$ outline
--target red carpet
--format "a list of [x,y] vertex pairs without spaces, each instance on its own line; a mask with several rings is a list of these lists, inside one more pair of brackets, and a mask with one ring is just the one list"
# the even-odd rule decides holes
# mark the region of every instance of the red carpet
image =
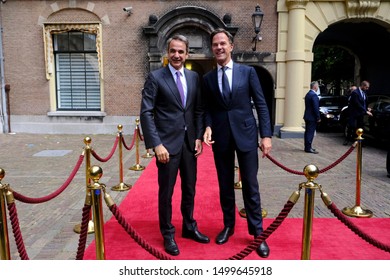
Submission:
[[[176,228],[176,238],[181,254],[171,258],[181,260],[223,260],[235,255],[246,247],[253,239],[247,232],[246,220],[237,215],[236,232],[225,245],[216,245],[214,240],[219,231],[223,228],[222,215],[219,204],[217,179],[211,151],[207,146],[198,163],[199,168],[196,201],[194,215],[201,232],[209,236],[212,241],[208,244],[201,244],[181,237],[180,190],[179,179],[176,187],[173,200],[173,223]],[[315,218],[313,222],[311,253],[311,260],[390,260],[390,254],[371,245],[356,235],[336,218]],[[162,238],[158,226],[157,203],[157,194],[158,190],[156,165],[153,159],[118,208],[126,220],[148,244],[164,253]],[[152,260],[157,259],[140,247],[118,223],[113,216],[105,225],[104,229],[105,237],[105,255],[107,260]],[[296,218],[287,218],[283,223],[267,240],[271,250],[269,260],[301,260],[302,219]],[[369,218],[367,219],[353,219],[354,223],[365,233],[390,247],[390,219],[382,218]],[[84,259],[88,260],[95,259],[95,243],[93,242],[85,251]],[[245,260],[260,259],[256,252],[252,252]],[[265,228],[271,224],[273,219],[267,217],[264,221]],[[287,201],[282,201],[280,206],[281,210]],[[103,211],[109,211],[106,206]]]

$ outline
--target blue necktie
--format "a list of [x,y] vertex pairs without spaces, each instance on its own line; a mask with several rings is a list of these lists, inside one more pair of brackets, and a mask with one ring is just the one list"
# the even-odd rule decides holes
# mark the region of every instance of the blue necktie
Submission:
[[225,71],[229,67],[225,66],[224,66],[220,69],[222,69],[222,94],[224,98],[226,101],[230,100],[230,93],[231,93],[229,84],[227,76]]
[[177,77],[176,82],[180,95],[183,107],[184,105],[185,107],[185,98],[183,86],[181,82],[180,75],[182,74],[178,71],[176,71],[176,75]]

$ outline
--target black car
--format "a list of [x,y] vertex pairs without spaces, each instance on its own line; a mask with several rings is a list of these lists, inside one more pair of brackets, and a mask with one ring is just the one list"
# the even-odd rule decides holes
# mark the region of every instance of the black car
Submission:
[[323,131],[329,129],[335,129],[342,128],[340,121],[340,115],[343,107],[347,106],[347,98],[344,96],[319,96],[319,106],[321,121],[319,124],[318,129]]
[[[369,139],[379,144],[390,144],[390,95],[372,95],[367,97],[367,106],[371,109],[372,117],[367,115],[364,117],[363,138],[365,139]],[[342,110],[341,117],[341,121],[343,125],[344,129],[344,134],[346,134],[346,130],[348,114],[348,106],[345,106]]]

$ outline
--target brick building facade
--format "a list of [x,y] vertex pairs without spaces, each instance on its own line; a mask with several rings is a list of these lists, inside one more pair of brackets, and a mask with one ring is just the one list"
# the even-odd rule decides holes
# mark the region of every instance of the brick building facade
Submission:
[[[4,57],[4,82],[10,86],[9,103],[10,131],[15,132],[48,133],[115,133],[119,124],[123,124],[125,132],[132,132],[138,115],[142,88],[147,72],[163,65],[166,39],[173,34],[181,33],[189,37],[192,45],[189,60],[190,67],[202,74],[213,67],[214,63],[209,46],[208,35],[214,28],[225,27],[235,34],[235,58],[241,63],[247,63],[258,67],[260,72],[266,72],[269,100],[272,102],[276,69],[274,57],[277,43],[277,24],[276,1],[235,1],[231,0],[217,1],[87,1],[47,1],[26,0],[22,1],[7,1],[1,4],[1,23],[3,30],[2,38]],[[101,110],[61,110],[59,103],[57,92],[56,59],[51,55],[46,36],[54,36],[55,32],[47,31],[47,27],[54,26],[51,30],[64,29],[64,25],[71,26],[96,26],[98,35],[101,40],[99,48],[99,71],[101,102]],[[262,41],[257,42],[257,50],[252,52],[252,40],[255,35],[251,17],[258,2],[265,15],[261,29]],[[131,7],[131,14],[124,11],[124,7]]]

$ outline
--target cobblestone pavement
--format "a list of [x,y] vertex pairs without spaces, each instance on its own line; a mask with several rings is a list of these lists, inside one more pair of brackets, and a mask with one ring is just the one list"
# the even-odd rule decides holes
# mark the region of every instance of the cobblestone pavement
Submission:
[[[84,140],[87,136],[91,138],[91,148],[102,158],[108,157],[115,143],[116,134],[108,135],[57,135],[23,134],[0,134],[0,168],[5,169],[5,176],[2,180],[2,184],[9,184],[12,189],[24,196],[38,198],[46,196],[58,190],[69,177],[85,146]],[[74,227],[80,225],[86,190],[85,165],[84,161],[76,175],[64,192],[48,202],[37,204],[27,204],[16,200],[16,206],[21,230],[28,257],[33,260],[68,260],[75,259],[80,235],[74,232]],[[287,139],[273,138],[272,158],[288,169],[302,172],[306,165],[314,164],[321,170],[335,162],[346,153],[350,146],[342,146],[343,139],[340,132],[317,133],[313,142],[320,154],[303,153],[303,139]],[[385,169],[386,151],[382,148],[365,145],[363,149],[363,162],[360,206],[374,212],[374,217],[390,217],[390,180]],[[293,191],[298,190],[299,184],[306,181],[305,176],[292,174],[266,158],[260,158],[259,180],[263,207],[267,212],[267,218],[276,218]],[[319,175],[315,180],[330,197],[339,209],[356,206],[356,163],[357,153],[356,148],[350,155],[333,168]],[[91,164],[102,166],[103,176],[100,181],[106,185],[111,196],[118,205],[129,192],[112,191],[111,187],[120,184],[120,165],[119,154],[117,150],[108,162],[98,162],[92,157]],[[143,172],[128,169],[137,164],[136,149],[128,150],[124,148],[122,158],[124,175],[123,182],[132,185]],[[322,201],[317,190],[315,201],[314,217],[333,217]],[[303,217],[304,193],[302,190],[300,199],[290,213],[288,217]],[[10,222],[8,221],[11,255],[11,259],[20,259],[15,243]],[[146,153],[142,142],[139,143],[139,164],[146,167],[151,159],[141,157]],[[236,189],[238,209],[243,207],[240,189]],[[108,209],[104,208],[104,221],[108,220],[112,215]],[[125,141],[128,147],[133,139],[133,135],[125,135]],[[89,234],[87,245],[92,241],[93,235]]]

